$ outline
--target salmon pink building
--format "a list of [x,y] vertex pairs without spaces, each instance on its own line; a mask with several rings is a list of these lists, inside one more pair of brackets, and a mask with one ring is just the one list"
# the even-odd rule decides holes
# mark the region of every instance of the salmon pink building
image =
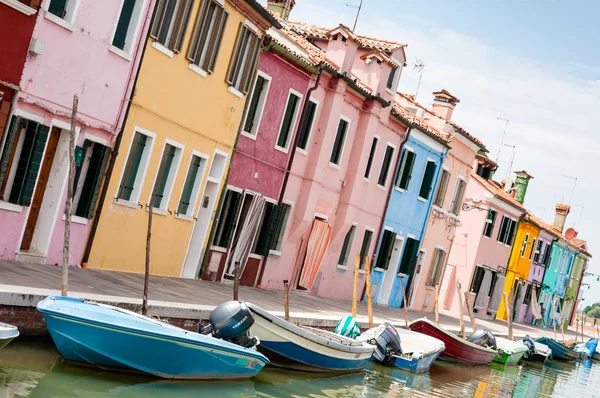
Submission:
[[[82,257],[113,142],[119,132],[127,106],[144,40],[149,23],[153,1],[112,0],[99,2],[80,0],[44,0],[38,13],[34,13],[35,2],[7,0],[0,3],[0,18],[8,17],[11,22],[0,21],[0,30],[18,23],[23,31],[28,25],[34,33],[20,32],[4,37],[16,38],[20,49],[9,52],[10,62],[25,62],[22,72],[12,77],[14,86],[19,90],[11,94],[12,107],[10,120],[0,143],[0,223],[3,227],[0,233],[0,257],[39,263],[61,264],[64,229],[64,209],[67,185],[70,120],[74,94],[80,98],[77,116],[76,163],[70,264],[78,264]],[[7,53],[3,52],[1,65],[5,65]]]

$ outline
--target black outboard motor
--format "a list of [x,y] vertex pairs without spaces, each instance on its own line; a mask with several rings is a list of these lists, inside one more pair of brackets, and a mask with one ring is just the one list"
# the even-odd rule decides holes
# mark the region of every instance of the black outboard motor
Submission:
[[393,326],[389,323],[385,322],[382,326],[385,327],[381,331],[375,338],[371,338],[368,342],[377,347],[373,354],[374,359],[378,362],[384,365],[392,365],[394,362],[394,355],[401,355],[402,351],[399,334]]
[[481,346],[491,348],[497,350],[496,338],[489,330],[485,329],[480,329],[482,330],[477,330],[470,335],[467,339],[468,341]]
[[532,338],[528,335],[527,334],[523,340],[523,344],[528,348],[528,351],[524,354],[525,358],[528,358],[535,354],[536,352],[535,344]]
[[252,348],[259,344],[258,338],[249,336],[249,331],[254,322],[254,318],[246,304],[242,302],[230,301],[217,306],[210,314],[210,328],[202,332],[212,332],[213,337],[225,340],[247,348]]

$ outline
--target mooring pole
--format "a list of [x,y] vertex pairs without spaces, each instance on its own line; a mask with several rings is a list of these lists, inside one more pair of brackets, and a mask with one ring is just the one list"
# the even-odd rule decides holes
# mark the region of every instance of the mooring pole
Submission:
[[435,308],[434,306],[435,314],[435,321],[438,326],[439,324],[439,283],[436,283],[435,286]]
[[457,288],[459,304],[459,312],[460,332],[460,337],[463,338],[465,337],[465,329],[463,319],[463,301],[462,303],[463,296],[461,291],[461,287],[460,282],[457,282],[456,288]]
[[366,281],[367,308],[368,316],[368,322],[369,328],[373,328],[373,323],[372,300],[371,294],[370,267],[370,260],[368,256],[366,258],[366,267],[365,271]]
[[153,201],[152,199],[148,205],[148,223],[146,245],[145,271],[144,276],[143,300],[142,307],[142,314],[147,316],[149,282],[150,266],[150,259],[151,237],[152,224],[153,208]]
[[284,285],[284,309],[285,319],[288,323],[290,321],[289,306],[289,283],[288,279],[283,281]]
[[405,284],[405,276],[401,276],[401,282],[403,298],[403,304],[405,320],[405,328],[408,329],[409,322],[408,321],[408,313],[407,304],[408,306],[407,300]]
[[357,294],[358,284],[360,265],[360,254],[356,254],[356,259],[354,277],[353,291],[352,306],[352,317],[356,319],[357,309]]
[[73,97],[73,104],[72,108],[70,132],[69,149],[69,162],[68,185],[67,197],[65,209],[65,225],[63,249],[62,273],[61,294],[63,296],[67,296],[68,288],[68,274],[70,247],[70,238],[73,200],[74,194],[75,162],[75,148],[76,122],[78,103],[78,97],[76,93]]

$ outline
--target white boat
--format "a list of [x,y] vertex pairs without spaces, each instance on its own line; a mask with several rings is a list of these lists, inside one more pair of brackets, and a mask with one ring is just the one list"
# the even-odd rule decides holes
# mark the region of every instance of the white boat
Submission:
[[17,327],[7,324],[0,322],[0,349],[4,348],[8,344],[17,337],[19,336],[19,333]]
[[317,372],[346,373],[363,370],[368,363],[374,350],[375,346],[330,332],[314,328],[297,326],[269,313],[253,304],[247,304],[253,314],[255,321],[250,330],[253,335],[259,338],[260,344],[257,349],[269,358],[271,365],[295,370]]

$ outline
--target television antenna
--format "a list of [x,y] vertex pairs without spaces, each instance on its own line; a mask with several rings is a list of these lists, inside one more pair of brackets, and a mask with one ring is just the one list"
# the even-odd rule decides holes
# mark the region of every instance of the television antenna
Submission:
[[564,175],[561,177],[574,180],[573,187],[570,195],[568,204],[570,205],[578,180],[578,178],[576,177]]
[[509,166],[506,177],[506,180],[508,180],[512,171],[513,166],[514,162],[516,147],[515,145],[504,144],[502,145],[508,147],[512,148],[511,158]]
[[508,123],[509,125],[509,121],[510,120],[497,117],[497,120],[506,122],[505,123],[505,125],[501,140],[499,150],[496,159],[496,163],[498,163],[501,151],[502,148],[504,144],[504,139],[506,134]]
[[351,4],[347,3],[343,3],[345,4],[345,6],[357,9],[357,12],[352,31],[354,34],[357,24],[360,15],[361,9],[362,11],[363,0],[360,0],[360,2],[358,6]]
[[417,58],[413,67],[413,71],[420,74],[419,75],[418,84],[416,89],[415,96],[415,100],[417,98],[421,83],[424,71],[425,71],[426,67],[426,66],[423,61]]

